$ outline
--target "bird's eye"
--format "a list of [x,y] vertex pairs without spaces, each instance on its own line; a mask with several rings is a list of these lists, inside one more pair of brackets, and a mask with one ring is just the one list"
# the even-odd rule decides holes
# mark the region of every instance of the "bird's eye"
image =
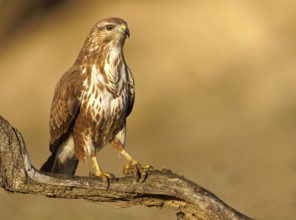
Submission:
[[113,25],[106,25],[106,30],[110,31],[114,29],[115,26]]

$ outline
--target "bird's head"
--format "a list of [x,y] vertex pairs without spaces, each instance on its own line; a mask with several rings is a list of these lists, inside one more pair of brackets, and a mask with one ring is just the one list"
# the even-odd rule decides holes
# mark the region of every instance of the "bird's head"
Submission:
[[91,30],[84,43],[84,45],[80,52],[76,62],[82,62],[82,60],[98,59],[102,60],[102,56],[110,52],[112,57],[117,56],[122,53],[122,49],[126,38],[130,36],[130,33],[126,22],[122,18],[110,17],[112,18],[107,18],[100,21],[95,24]]
[[127,37],[130,37],[130,33],[126,22],[120,18],[112,17],[111,18],[107,18],[97,22],[90,33],[90,37],[93,43],[97,44],[99,46],[109,44],[109,46],[118,47],[123,47],[125,41]]

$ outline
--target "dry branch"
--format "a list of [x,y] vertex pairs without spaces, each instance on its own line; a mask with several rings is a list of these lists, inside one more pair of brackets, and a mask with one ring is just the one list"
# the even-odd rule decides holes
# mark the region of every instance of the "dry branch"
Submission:
[[136,183],[132,177],[124,177],[111,180],[108,191],[100,178],[92,177],[68,176],[56,175],[39,172],[31,165],[24,141],[20,133],[9,124],[5,119],[0,116],[0,186],[8,191],[20,193],[41,195],[58,198],[79,199],[83,199],[95,202],[112,202],[121,207],[127,207],[137,205],[144,205],[150,207],[164,207],[176,210],[178,219],[219,220],[229,219],[246,220],[250,218],[233,209],[218,198],[214,194],[181,176],[175,174],[168,170],[153,170],[148,172],[148,177],[144,183]]

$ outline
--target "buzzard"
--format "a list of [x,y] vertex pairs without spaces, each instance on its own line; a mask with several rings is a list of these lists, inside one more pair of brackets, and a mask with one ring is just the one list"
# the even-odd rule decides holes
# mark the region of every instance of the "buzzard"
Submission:
[[93,175],[101,177],[103,181],[108,183],[112,175],[102,171],[97,161],[96,154],[102,147],[109,143],[129,161],[124,167],[124,174],[133,174],[137,179],[144,180],[146,177],[148,166],[143,166],[130,156],[125,150],[126,128],[126,119],[132,111],[135,97],[134,80],[131,72],[124,59],[123,48],[126,38],[130,36],[129,30],[125,21],[119,18],[112,17],[100,21],[94,25],[86,39],[84,44],[74,64],[61,78],[57,84],[55,90],[50,112],[50,147],[51,155],[41,168],[41,171],[65,174],[74,175],[79,161],[85,161],[90,157],[92,161],[94,170]]

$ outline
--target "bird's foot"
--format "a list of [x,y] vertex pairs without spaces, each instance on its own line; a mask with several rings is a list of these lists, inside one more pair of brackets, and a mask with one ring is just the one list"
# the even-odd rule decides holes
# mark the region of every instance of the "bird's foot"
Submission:
[[146,180],[147,176],[147,171],[153,169],[153,167],[149,165],[145,165],[145,166],[142,165],[136,161],[130,161],[132,162],[128,162],[123,168],[123,174],[126,175],[130,175],[135,177],[137,181],[142,183],[143,182]]
[[90,172],[90,176],[93,176],[100,177],[104,183],[107,187],[106,188],[108,189],[110,185],[110,180],[116,178],[114,174],[106,172],[101,172],[95,171],[97,172]]

